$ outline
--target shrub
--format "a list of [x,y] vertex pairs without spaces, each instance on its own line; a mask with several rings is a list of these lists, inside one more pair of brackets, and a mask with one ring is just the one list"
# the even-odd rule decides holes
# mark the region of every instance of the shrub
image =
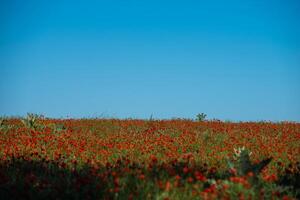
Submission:
[[27,118],[21,119],[22,122],[27,128],[36,130],[40,128],[43,128],[43,125],[38,123],[38,120],[43,118],[42,117],[42,116],[36,114],[28,113],[26,117]]
[[207,115],[204,113],[201,113],[197,114],[196,118],[197,116],[197,121],[204,121]]
[[237,175],[241,176],[245,176],[246,175],[250,172],[253,173],[253,174],[256,178],[264,168],[271,162],[272,158],[268,158],[261,161],[255,164],[252,164],[250,160],[250,156],[252,153],[244,147],[236,149],[234,149],[234,160],[235,162],[228,161],[228,165],[230,169],[235,169],[237,173]]

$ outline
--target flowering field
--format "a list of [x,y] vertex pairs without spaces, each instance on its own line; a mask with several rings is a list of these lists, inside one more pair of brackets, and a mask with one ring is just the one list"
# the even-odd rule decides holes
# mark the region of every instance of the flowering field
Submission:
[[11,119],[1,120],[0,135],[0,199],[7,199],[295,199],[300,198],[300,123],[271,123],[267,122],[247,123],[228,123],[216,121],[169,120],[162,121],[156,120],[126,120],[106,119],[56,120],[29,116],[24,119]]

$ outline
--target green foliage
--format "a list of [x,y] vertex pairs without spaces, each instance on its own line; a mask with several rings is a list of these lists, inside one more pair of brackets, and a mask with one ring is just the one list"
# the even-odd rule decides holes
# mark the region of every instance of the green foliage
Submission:
[[200,113],[196,115],[197,122],[198,121],[204,121],[207,115],[204,113]]
[[229,196],[230,198],[228,199],[243,199],[241,198],[242,196],[246,199],[255,199],[255,196],[257,199],[258,195],[257,192],[256,192],[254,187],[248,188],[244,187],[242,184],[233,182],[228,180],[223,180],[221,185],[218,187],[226,185],[225,186],[229,187],[228,188],[226,192]]
[[39,123],[39,120],[43,118],[43,116],[35,114],[29,113],[28,113],[26,117],[27,118],[21,119],[21,120],[25,127],[29,128],[30,129],[36,130],[40,129],[44,127],[43,125]]
[[59,132],[64,130],[67,128],[62,124],[52,123],[47,126],[57,132]]
[[252,172],[256,178],[264,168],[271,162],[272,158],[268,158],[261,161],[255,164],[252,164],[250,158],[251,152],[243,147],[242,148],[234,149],[234,161],[236,162],[232,162],[228,160],[228,165],[230,169],[236,169],[237,175],[241,176],[245,176],[250,172]]
[[12,128],[12,126],[7,124],[7,119],[3,118],[0,118],[0,131],[7,131]]
[[3,129],[1,128],[5,126],[5,125],[4,121],[5,123],[5,119],[4,118],[0,118],[0,128]]

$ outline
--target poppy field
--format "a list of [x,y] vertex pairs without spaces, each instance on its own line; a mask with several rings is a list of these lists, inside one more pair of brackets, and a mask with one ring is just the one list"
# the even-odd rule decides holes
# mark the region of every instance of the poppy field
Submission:
[[49,119],[29,114],[25,119],[18,118],[0,119],[0,199],[300,199],[300,124],[292,122],[242,122],[238,123],[215,121],[200,121],[177,119],[172,120],[98,119]]

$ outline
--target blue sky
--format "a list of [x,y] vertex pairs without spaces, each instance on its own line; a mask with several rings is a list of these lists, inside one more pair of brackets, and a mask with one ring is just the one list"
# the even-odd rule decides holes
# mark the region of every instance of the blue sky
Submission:
[[270,120],[274,121],[283,120],[300,121],[300,3],[296,0],[242,1],[238,0],[188,1],[132,1],[118,1],[108,0],[75,2],[63,0],[55,1],[27,1],[1,0],[0,5],[0,115],[10,116],[15,115],[24,115],[28,112],[40,113],[50,117],[95,117],[99,116],[124,118],[128,117],[139,118],[170,118],[174,117],[195,118],[197,113],[204,112],[211,118],[226,120]]

